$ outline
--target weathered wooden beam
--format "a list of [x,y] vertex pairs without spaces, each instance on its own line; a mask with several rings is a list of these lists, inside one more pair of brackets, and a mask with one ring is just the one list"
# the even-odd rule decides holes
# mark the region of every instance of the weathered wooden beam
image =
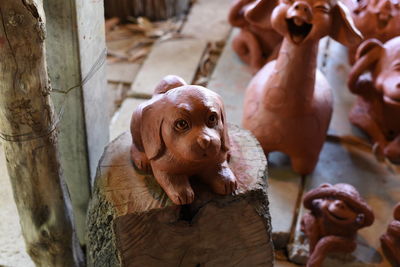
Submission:
[[41,1],[25,0],[1,0],[0,6],[0,126],[10,179],[12,184],[14,197],[19,213],[22,230],[28,253],[37,266],[83,266],[83,255],[74,232],[69,200],[63,182],[62,172],[60,166],[57,145],[57,118],[54,113],[52,102],[49,96],[51,89],[48,79],[44,43],[45,34],[44,19]]
[[69,191],[70,191],[77,229],[78,236],[81,243],[85,243],[85,224],[87,207],[91,192],[91,177],[95,175],[96,166],[105,145],[108,141],[109,108],[111,104],[107,95],[107,88],[104,63],[105,57],[105,48],[103,2],[99,1],[67,0],[44,0],[44,7],[46,15],[47,35],[46,41],[49,75],[53,88],[63,91],[71,89],[68,94],[53,93],[52,95],[57,111],[63,110],[60,126],[60,141],[61,161]]

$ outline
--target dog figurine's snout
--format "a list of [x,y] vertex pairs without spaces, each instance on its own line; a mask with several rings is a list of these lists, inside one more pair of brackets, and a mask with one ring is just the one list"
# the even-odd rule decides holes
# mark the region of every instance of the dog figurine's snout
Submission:
[[202,149],[205,150],[210,146],[211,140],[210,136],[206,135],[201,135],[197,138],[197,142]]

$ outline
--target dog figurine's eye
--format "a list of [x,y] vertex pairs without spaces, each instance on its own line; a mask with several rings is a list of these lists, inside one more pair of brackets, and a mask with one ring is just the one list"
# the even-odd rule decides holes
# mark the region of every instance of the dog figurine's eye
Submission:
[[184,131],[188,129],[189,129],[189,124],[186,120],[182,119],[180,119],[176,121],[174,125],[176,129],[180,131]]
[[213,127],[218,123],[218,118],[217,114],[211,114],[208,118],[208,126]]

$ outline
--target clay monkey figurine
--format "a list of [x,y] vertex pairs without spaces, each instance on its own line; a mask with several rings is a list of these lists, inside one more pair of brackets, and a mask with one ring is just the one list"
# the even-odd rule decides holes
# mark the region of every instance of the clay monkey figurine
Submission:
[[233,49],[244,62],[249,65],[253,72],[258,71],[266,62],[275,58],[279,49],[283,37],[272,28],[270,18],[272,9],[277,5],[278,0],[235,0],[233,3],[229,13],[228,19],[231,25],[241,29],[239,33],[233,40]]
[[[400,163],[400,57],[400,37],[396,37],[387,42],[383,45],[380,41],[373,39],[367,40],[362,43],[358,49],[356,58],[358,58],[350,73],[349,77],[348,86],[352,93],[357,94],[358,98],[349,115],[351,122],[366,132],[370,137],[374,144],[374,151],[379,155],[385,156],[391,161],[395,163]],[[361,75],[365,72],[370,72],[371,76],[365,75]]]
[[[392,0],[349,0],[344,1],[351,11],[351,14],[356,26],[361,32],[366,40],[373,38],[380,40],[381,42],[385,42],[395,37],[400,35],[400,2],[397,0],[392,1]],[[349,47],[349,59],[353,65],[357,47],[359,44],[355,43]]]
[[360,35],[351,22],[351,18],[347,16],[346,9],[340,1],[318,0],[280,0],[279,5],[273,9],[271,19],[272,27],[284,37],[277,60],[270,62],[255,75],[248,86],[244,102],[244,111],[243,126],[254,134],[261,144],[266,154],[273,151],[280,151],[287,154],[291,159],[293,169],[303,175],[312,172],[318,160],[319,154],[325,139],[332,112],[332,100],[331,91],[325,78],[316,68],[316,61],[319,40],[323,37],[328,35],[340,42],[345,44],[360,40]]
[[131,149],[131,157],[137,168],[147,172],[152,171],[155,178],[171,200],[177,205],[190,204],[194,199],[194,194],[189,181],[189,177],[196,175],[204,182],[209,185],[214,192],[223,195],[231,194],[238,187],[235,176],[227,164],[227,154],[229,150],[229,141],[223,103],[220,96],[212,91],[200,86],[188,85],[179,77],[170,75],[164,78],[156,88],[152,98],[138,107],[133,114],[131,122],[131,130],[133,142]]
[[400,266],[400,203],[398,203],[395,208],[394,211],[394,221],[392,221],[389,225],[387,229],[387,232],[381,236],[380,241],[381,241],[381,245],[385,254],[391,262],[392,262],[393,266]]
[[311,211],[303,216],[301,224],[301,229],[308,238],[310,254],[307,264],[308,267],[317,267],[321,266],[327,254],[333,252],[350,253],[355,250],[356,246],[355,240],[358,229],[369,226],[374,222],[374,215],[370,207],[360,196],[354,187],[348,184],[338,184],[334,185],[326,184],[322,184],[321,186],[306,193],[303,201],[304,207]]

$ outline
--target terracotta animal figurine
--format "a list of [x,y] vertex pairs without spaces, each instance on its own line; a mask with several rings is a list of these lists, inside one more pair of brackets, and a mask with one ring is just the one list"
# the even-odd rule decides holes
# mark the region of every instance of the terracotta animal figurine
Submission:
[[[394,163],[400,163],[400,57],[400,37],[396,37],[387,42],[383,45],[380,41],[373,39],[367,40],[360,45],[357,54],[357,60],[350,73],[349,77],[348,86],[351,92],[358,95],[358,99],[351,111],[349,116],[351,122],[366,132],[370,137],[374,144],[374,149],[377,154],[384,156]],[[371,76],[365,75],[361,75],[365,72],[369,72]]]
[[400,203],[398,203],[394,210],[394,221],[392,221],[389,225],[385,234],[380,237],[382,247],[385,254],[391,262],[392,262],[393,266],[400,266]]
[[[369,39],[374,38],[380,40],[381,42],[385,42],[395,37],[400,35],[400,2],[397,0],[391,1],[393,0],[348,0],[344,2],[350,8],[352,17],[356,26],[362,33],[365,39]],[[351,63],[354,63],[354,59],[357,48],[359,44],[353,43],[349,48],[349,58]]]
[[231,194],[238,187],[235,176],[227,164],[227,154],[229,150],[229,141],[223,103],[219,95],[203,87],[186,84],[179,76],[166,76],[156,88],[152,98],[138,107],[133,114],[131,122],[131,130],[133,142],[131,150],[131,156],[134,163],[139,170],[148,172],[152,170],[155,178],[171,200],[177,205],[190,204],[194,199],[194,194],[189,181],[189,177],[196,175],[211,187],[214,192],[223,195]]
[[374,215],[370,207],[360,196],[354,187],[348,184],[338,184],[334,185],[326,184],[322,184],[321,186],[306,193],[303,201],[304,207],[311,211],[304,215],[302,219],[301,226],[302,230],[308,238],[310,254],[307,264],[308,267],[320,267],[328,253],[336,252],[345,253],[350,253],[355,250],[356,246],[355,240],[358,229],[369,226],[374,222]]
[[342,43],[346,44],[350,42],[358,41],[361,37],[353,26],[350,17],[346,15],[346,8],[339,2],[324,0],[280,0],[279,5],[273,10],[271,19],[272,27],[284,37],[277,60],[269,63],[265,66],[254,76],[249,85],[245,96],[243,126],[252,132],[260,142],[266,154],[273,151],[280,151],[286,153],[291,158],[293,170],[304,175],[312,172],[318,160],[319,154],[325,139],[332,112],[332,100],[330,88],[322,74],[316,70],[316,61],[319,40],[323,37],[328,35]]
[[277,4],[278,0],[235,0],[230,10],[228,18],[231,25],[241,29],[239,33],[233,40],[233,49],[244,62],[249,65],[254,72],[258,71],[267,61],[275,58],[279,49],[283,37],[272,28],[270,19],[272,10]]

